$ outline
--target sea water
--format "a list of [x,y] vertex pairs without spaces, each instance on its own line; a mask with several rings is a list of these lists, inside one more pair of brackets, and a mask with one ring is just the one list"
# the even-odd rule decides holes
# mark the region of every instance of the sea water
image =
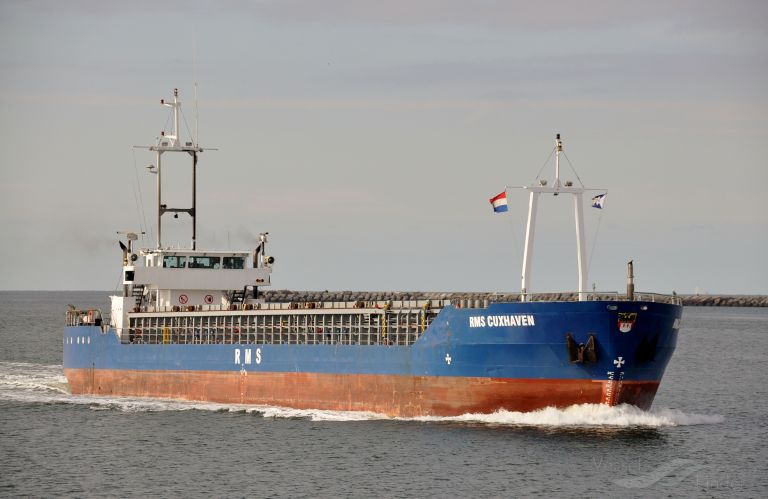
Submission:
[[643,411],[631,406],[584,405],[526,413],[468,414],[456,417],[391,418],[371,413],[327,411],[128,398],[107,398],[70,395],[61,365],[62,333],[66,304],[107,309],[107,292],[0,292],[0,496],[321,497],[552,497],[565,496],[655,497],[659,496],[764,497],[768,494],[768,439],[766,365],[768,358],[768,309],[725,308],[685,308],[677,347],[651,411]]

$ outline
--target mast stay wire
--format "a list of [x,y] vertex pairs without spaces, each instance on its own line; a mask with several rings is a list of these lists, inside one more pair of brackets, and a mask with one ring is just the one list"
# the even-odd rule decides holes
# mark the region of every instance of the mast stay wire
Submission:
[[[522,256],[520,253],[520,243],[515,230],[515,220],[510,216],[511,223],[510,221],[511,236],[512,235],[515,257],[519,261],[517,262],[522,262]],[[556,147],[553,148],[544,162],[540,168],[534,180],[534,185],[538,179],[539,180],[542,172],[547,165],[551,159],[556,150]],[[505,191],[508,190],[511,186],[506,186]]]
[[564,151],[561,151],[567,162],[580,184],[583,189],[584,185],[578,174],[567,156]]
[[123,281],[123,275],[122,268],[118,274],[116,285],[115,284],[114,290],[115,292],[119,291],[120,286]]
[[[515,225],[515,220],[510,217],[510,226],[513,242],[515,257],[519,262],[523,261],[522,260],[522,256],[520,253],[520,244],[514,227]],[[537,180],[539,180],[542,172],[547,165],[551,159],[556,150],[556,147],[553,147],[548,156],[540,168],[534,180],[534,185]],[[506,186],[506,189],[509,189],[509,186]]]
[[[145,236],[149,229],[147,225],[143,199],[143,194],[141,190],[141,186],[138,172],[135,148],[132,148],[133,163],[135,178],[135,184],[132,186],[139,220],[141,241],[143,245],[146,245]],[[137,194],[137,189],[138,191],[138,197]]]
[[168,129],[171,119],[173,115],[173,111],[171,110],[168,114],[167,119],[163,128],[163,132]]
[[590,254],[587,265],[587,274],[589,274],[591,267],[592,260],[596,246],[596,242],[599,232],[603,215],[602,208],[599,216],[596,229],[593,237],[592,246],[590,252]]
[[541,173],[546,166],[549,162],[555,152],[556,148],[553,148],[549,155],[541,167],[536,176],[534,180],[538,180],[540,177]]
[[517,237],[515,229],[516,221],[510,215],[510,225],[513,242],[515,257],[518,260],[514,263],[522,263],[522,257],[520,253],[520,246],[521,246]]
[[[183,111],[180,108],[180,112],[181,116],[190,138],[192,138],[193,137],[192,132],[188,123],[185,115]],[[195,141],[195,146],[199,146],[198,145]],[[178,136],[176,140],[179,140]]]
[[[591,247],[590,254],[587,265],[587,273],[589,274],[594,253],[596,247],[596,243],[599,232],[601,226],[601,222],[603,217],[602,207],[598,219],[597,226],[594,233]],[[578,181],[582,188],[586,189],[583,183],[578,174],[567,155],[562,151],[563,156],[565,157],[567,162],[573,173],[576,177]]]

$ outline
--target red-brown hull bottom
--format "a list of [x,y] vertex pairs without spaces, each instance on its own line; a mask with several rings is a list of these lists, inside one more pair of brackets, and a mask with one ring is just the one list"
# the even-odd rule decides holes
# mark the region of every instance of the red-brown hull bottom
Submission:
[[527,412],[550,406],[559,407],[588,403],[615,405],[626,403],[649,409],[660,383],[652,381],[622,381],[482,378],[478,377],[414,376],[268,372],[250,373],[207,371],[142,371],[87,369],[65,369],[71,392],[77,394],[183,399],[197,401],[278,406],[305,409],[352,411],[367,411],[402,417],[425,416],[454,416],[469,413],[490,413],[500,410]]

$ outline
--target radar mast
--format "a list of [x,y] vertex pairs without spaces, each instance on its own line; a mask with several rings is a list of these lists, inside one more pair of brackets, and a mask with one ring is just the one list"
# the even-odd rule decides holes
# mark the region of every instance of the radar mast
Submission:
[[[204,151],[199,145],[191,140],[182,143],[180,136],[179,117],[181,102],[178,97],[178,89],[173,89],[173,101],[168,102],[164,99],[160,100],[161,105],[172,109],[173,117],[173,130],[170,135],[162,131],[155,146],[150,146],[149,150],[156,152],[156,165],[151,166],[150,170],[157,175],[157,218],[156,245],[157,249],[162,249],[162,216],[166,213],[174,213],[174,217],[178,219],[178,213],[188,213],[192,218],[192,230],[191,249],[196,250],[196,174],[198,155]],[[189,154],[192,158],[192,206],[188,208],[169,208],[162,200],[162,155],[167,152],[180,152]]]

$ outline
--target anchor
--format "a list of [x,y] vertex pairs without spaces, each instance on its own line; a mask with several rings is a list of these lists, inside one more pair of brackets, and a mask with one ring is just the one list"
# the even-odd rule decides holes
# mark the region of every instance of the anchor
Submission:
[[571,333],[566,333],[566,346],[570,363],[596,363],[597,359],[596,340],[594,335],[590,334],[586,343],[577,343],[574,339]]

